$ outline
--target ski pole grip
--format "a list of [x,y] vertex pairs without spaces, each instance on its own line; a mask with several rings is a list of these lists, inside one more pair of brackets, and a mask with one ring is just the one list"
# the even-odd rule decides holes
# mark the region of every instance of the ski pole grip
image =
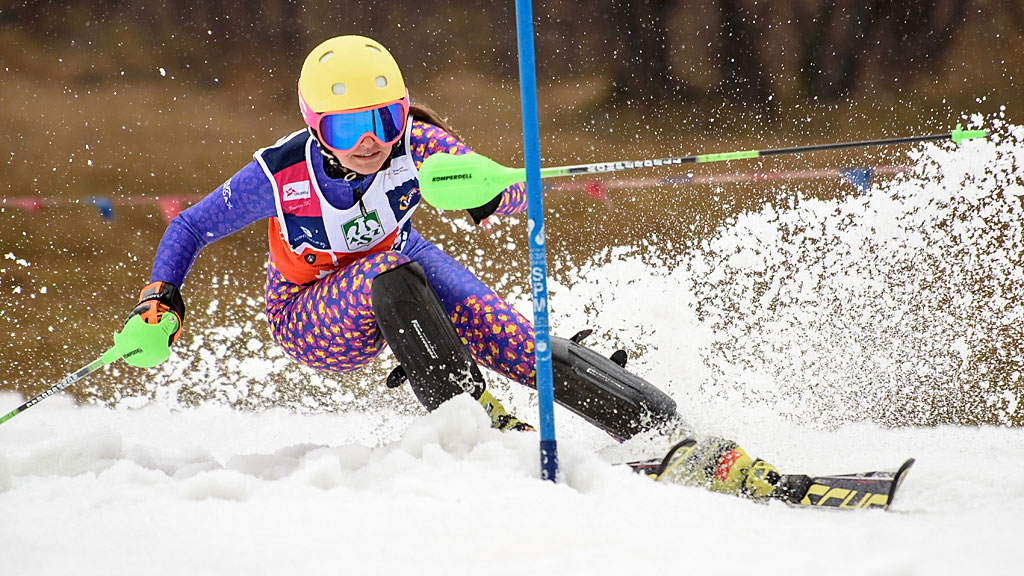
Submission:
[[141,316],[132,316],[121,331],[115,334],[114,339],[117,352],[129,365],[146,368],[155,366],[170,358],[170,337],[177,331],[179,324],[178,318],[173,313],[165,313],[157,324],[147,324]]
[[122,354],[121,354],[117,345],[115,345],[109,349],[101,356],[100,360],[104,365],[112,363],[121,358]]
[[169,337],[177,331],[179,326],[178,318],[173,314],[164,314],[158,325],[161,327],[165,334]]

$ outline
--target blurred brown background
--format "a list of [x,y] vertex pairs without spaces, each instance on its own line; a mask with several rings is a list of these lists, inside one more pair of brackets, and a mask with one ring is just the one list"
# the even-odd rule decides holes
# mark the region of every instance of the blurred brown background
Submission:
[[[24,1],[0,4],[0,156],[4,202],[0,209],[0,389],[34,395],[103,352],[148,277],[152,256],[166,223],[157,200],[207,193],[251,159],[253,151],[302,126],[294,97],[297,72],[308,49],[332,35],[356,33],[372,36],[390,48],[403,68],[414,99],[440,111],[473,148],[510,166],[521,162],[514,2],[395,0],[384,2],[273,1]],[[1024,4],[1018,0],[587,0],[534,2],[544,164],[580,163],[946,132],[967,114],[1004,114],[1009,122],[1021,123]],[[199,257],[184,291],[189,311],[185,340],[213,326],[252,320],[250,337],[270,342],[260,321],[265,232],[261,224],[210,247]],[[567,261],[650,232],[580,196],[553,194],[548,197],[550,252]],[[526,258],[521,228],[510,228],[497,237],[459,232],[448,217],[426,208],[418,218],[418,228],[467,260],[487,282],[522,292],[521,272]],[[677,246],[691,246],[730,215],[763,204],[764,187],[738,186],[687,196],[689,204],[671,215]],[[701,168],[703,173],[891,162],[900,151],[882,149]],[[74,391],[88,400],[116,400],[153,374],[121,367]],[[620,201],[656,207],[659,190],[635,190]],[[95,196],[113,200],[113,219],[102,219],[90,201]],[[827,196],[845,193],[828,182],[810,186],[809,193]],[[512,241],[522,249],[498,250]],[[580,235],[594,240],[581,248]]]

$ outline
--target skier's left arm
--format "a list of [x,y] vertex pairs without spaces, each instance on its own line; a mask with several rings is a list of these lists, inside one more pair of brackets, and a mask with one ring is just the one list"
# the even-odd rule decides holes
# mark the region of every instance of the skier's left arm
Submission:
[[[411,141],[411,152],[417,169],[426,158],[436,153],[446,153],[456,155],[475,153],[470,148],[444,129],[424,121],[414,119],[412,126]],[[502,191],[485,205],[467,210],[477,224],[491,215],[509,215],[518,213],[526,209],[526,192],[524,183],[517,183]]]

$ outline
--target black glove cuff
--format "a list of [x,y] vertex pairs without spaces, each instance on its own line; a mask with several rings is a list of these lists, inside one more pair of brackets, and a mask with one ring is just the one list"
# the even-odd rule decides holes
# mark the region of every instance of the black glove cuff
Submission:
[[174,313],[178,316],[179,320],[183,322],[185,318],[185,306],[182,297],[178,288],[172,284],[158,281],[150,284],[145,287],[140,294],[139,301],[136,307],[136,311],[140,308],[142,304],[155,300],[168,307]]
[[475,208],[469,209],[467,211],[473,219],[475,224],[480,224],[480,222],[492,215],[496,211],[502,200],[502,194],[499,194],[489,202],[483,206]]

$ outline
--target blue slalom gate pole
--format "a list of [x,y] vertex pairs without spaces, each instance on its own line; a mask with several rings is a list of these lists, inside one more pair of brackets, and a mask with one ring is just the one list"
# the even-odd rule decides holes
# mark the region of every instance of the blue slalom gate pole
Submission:
[[542,193],[534,45],[534,33],[532,17],[532,0],[516,0],[517,29],[526,179],[528,229],[530,256],[530,278],[534,315],[536,378],[538,396],[541,440],[540,445],[541,479],[557,481],[558,464],[553,411],[553,383],[549,326],[546,253]]

